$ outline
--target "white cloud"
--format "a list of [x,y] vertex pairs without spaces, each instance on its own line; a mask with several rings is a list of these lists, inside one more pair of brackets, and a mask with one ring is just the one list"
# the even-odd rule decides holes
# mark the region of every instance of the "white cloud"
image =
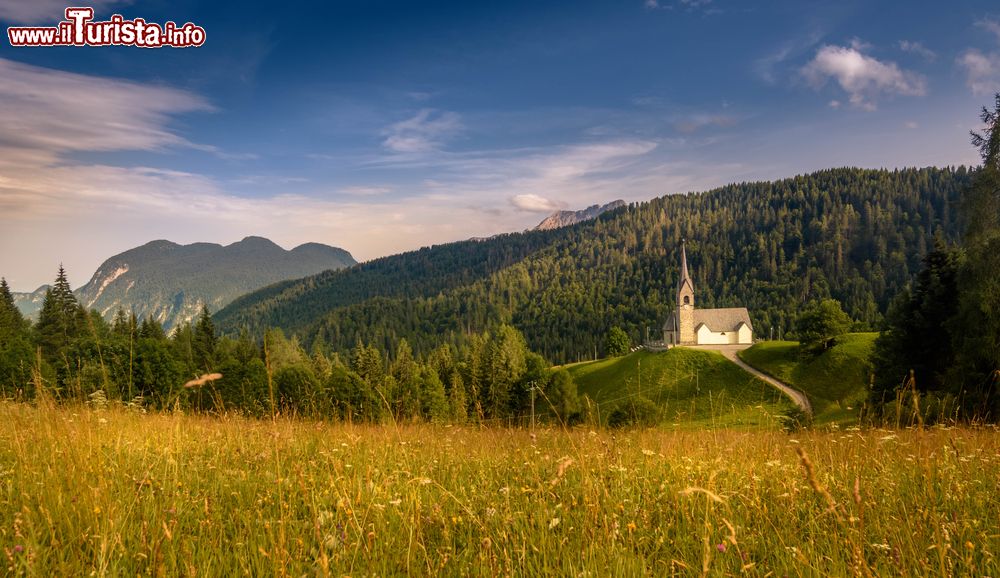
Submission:
[[[957,57],[956,64],[965,71],[967,85],[974,95],[978,96],[989,95],[1000,91],[1000,52],[993,51],[985,52],[976,48],[969,48]],[[1000,21],[987,18],[976,22],[974,26],[981,28],[994,35],[1000,44]]]
[[937,54],[923,45],[922,43],[915,41],[901,40],[898,44],[900,50],[919,56],[930,63],[937,59]]
[[439,148],[445,140],[455,135],[461,131],[462,125],[458,114],[451,112],[439,112],[432,109],[423,109],[409,119],[393,124],[383,131],[384,140],[383,145],[391,151],[401,153],[418,153],[427,152]]
[[926,92],[926,80],[922,75],[900,69],[894,62],[884,62],[862,53],[857,46],[846,47],[827,45],[819,49],[815,57],[802,70],[804,77],[817,89],[821,87],[830,79],[834,79],[849,96],[849,101],[853,106],[867,110],[875,110],[878,98],[883,95],[923,96]]
[[64,19],[66,7],[81,5],[92,7],[98,12],[111,5],[125,3],[130,3],[130,0],[89,0],[84,3],[68,3],[64,0],[0,0],[0,21],[18,24],[54,24]]
[[510,200],[511,204],[518,209],[523,211],[549,213],[562,209],[564,205],[555,201],[533,194],[521,194],[513,196]]
[[965,70],[967,85],[976,96],[987,95],[1000,91],[1000,53],[984,53],[977,49],[969,49],[957,58],[958,65]]

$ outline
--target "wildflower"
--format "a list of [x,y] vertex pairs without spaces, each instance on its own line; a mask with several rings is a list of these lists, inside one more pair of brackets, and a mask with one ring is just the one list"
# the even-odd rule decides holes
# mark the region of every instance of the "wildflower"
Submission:
[[725,543],[718,543],[716,547],[719,552],[722,553],[726,552],[726,547]]
[[975,549],[975,545],[970,541],[967,541],[965,544],[966,548],[970,550],[974,550]]
[[94,514],[97,515],[101,514],[102,511],[100,507],[99,506],[95,506],[93,512],[94,510]]
[[19,554],[23,552],[24,551],[24,547],[19,544],[14,546],[14,552]]
[[558,526],[561,520],[557,517],[550,519],[549,526],[549,530],[553,529],[557,526]]

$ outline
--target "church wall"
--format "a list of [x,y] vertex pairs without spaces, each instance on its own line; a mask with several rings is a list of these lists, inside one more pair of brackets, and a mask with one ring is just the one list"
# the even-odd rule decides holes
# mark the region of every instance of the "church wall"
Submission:
[[753,340],[752,332],[750,328],[745,325],[741,325],[738,334],[738,338],[737,343],[744,344],[751,344]]
[[678,323],[680,343],[692,343],[696,342],[694,322],[694,312],[692,307],[683,307],[678,310]]
[[697,343],[706,345],[713,344],[726,344],[735,343],[738,336],[736,332],[712,332],[707,325],[701,325],[697,333]]

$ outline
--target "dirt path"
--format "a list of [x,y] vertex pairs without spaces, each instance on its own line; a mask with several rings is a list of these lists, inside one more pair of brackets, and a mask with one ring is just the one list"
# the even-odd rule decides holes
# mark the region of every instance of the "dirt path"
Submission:
[[750,347],[746,345],[698,345],[690,348],[718,351],[725,357],[736,364],[742,369],[768,383],[784,393],[789,397],[808,414],[812,415],[812,410],[810,402],[805,394],[778,380],[758,370],[747,364],[738,356],[738,352]]

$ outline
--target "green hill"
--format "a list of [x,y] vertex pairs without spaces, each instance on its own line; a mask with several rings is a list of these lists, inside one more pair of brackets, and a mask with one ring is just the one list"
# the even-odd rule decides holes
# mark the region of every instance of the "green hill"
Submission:
[[660,406],[663,425],[686,428],[715,427],[776,427],[779,421],[774,417],[793,406],[791,401],[771,386],[745,372],[717,352],[676,348],[663,352],[637,351],[626,356],[565,366],[577,384],[581,396],[585,394],[599,404],[601,420],[605,422],[615,407],[638,395],[648,398]]
[[816,423],[838,423],[845,424],[857,422],[860,409],[867,397],[871,371],[869,360],[877,333],[857,333],[839,336],[833,348],[813,358],[800,358],[798,342],[780,341],[761,342],[740,353],[740,357],[748,364],[806,393],[812,405]]
[[661,326],[674,300],[681,238],[687,239],[687,252],[699,307],[747,306],[759,336],[787,329],[805,301],[830,297],[840,300],[851,317],[873,327],[879,323],[891,299],[912,280],[937,232],[950,240],[958,239],[957,201],[971,174],[966,168],[885,170],[842,168],[770,182],[738,183],[707,192],[669,195],[609,211],[592,220],[556,230],[527,232],[436,246],[376,260],[344,270],[275,285],[235,300],[215,317],[219,328],[233,335],[245,327],[257,335],[268,327],[279,327],[309,344],[318,339],[344,354],[360,340],[390,351],[404,337],[417,353],[426,353],[445,341],[462,347],[470,334],[510,323],[524,334],[530,348],[557,364],[603,356],[604,336],[611,327],[621,326],[636,343]]

